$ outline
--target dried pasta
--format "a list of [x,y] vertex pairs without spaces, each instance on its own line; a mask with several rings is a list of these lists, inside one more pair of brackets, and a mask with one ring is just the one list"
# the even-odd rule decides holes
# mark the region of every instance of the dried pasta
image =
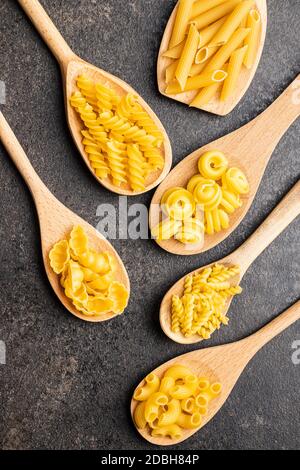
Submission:
[[49,254],[50,265],[54,272],[60,276],[60,283],[64,291],[66,296],[70,299],[77,310],[87,316],[100,316],[108,313],[121,314],[125,309],[128,302],[129,294],[126,288],[123,284],[116,281],[115,276],[115,260],[109,252],[98,253],[90,249],[87,235],[81,226],[76,226],[72,230],[68,239],[62,240],[55,244]]
[[[147,188],[147,179],[153,173],[162,171],[165,163],[163,146],[164,138],[162,131],[139,103],[137,97],[130,93],[120,96],[116,91],[102,83],[96,83],[84,74],[77,78],[77,84],[79,91],[74,92],[70,99],[71,105],[79,115],[83,124],[82,135],[82,144],[87,155],[91,168],[99,179],[108,181],[117,188],[128,189],[133,193],[144,192]],[[137,175],[136,160],[144,163]]]
[[[239,89],[239,80],[243,70],[252,68],[258,53],[261,30],[261,17],[254,0],[199,0],[195,1],[179,0],[177,14],[170,40],[166,50],[162,52],[165,65],[165,94],[188,103],[192,107],[201,109],[213,101],[227,102]],[[217,75],[219,79],[215,79],[216,75],[209,76],[209,72]],[[183,93],[187,95],[177,96]]]
[[[177,440],[181,439],[185,430],[200,428],[204,419],[208,412],[210,403],[221,395],[222,391],[222,386],[219,382],[215,382],[203,377],[198,377],[190,368],[180,364],[175,364],[167,369],[164,374],[160,377],[153,373],[146,377],[143,385],[135,390],[133,397],[137,402],[133,415],[133,419],[136,426],[139,430],[150,433],[152,437],[168,437],[173,440]],[[149,387],[149,377],[152,384],[155,380],[155,386]],[[158,382],[161,384],[159,392],[157,386]],[[150,388],[154,389],[150,394]]]
[[[220,328],[222,324],[227,325],[229,320],[224,313],[227,301],[232,297],[241,294],[242,290],[238,285],[234,285],[230,282],[241,273],[239,266],[233,266],[215,265],[211,268],[207,268],[193,275],[187,276],[184,283],[184,289],[182,298],[175,294],[172,299],[171,322],[171,328],[174,333],[180,333],[187,338],[197,334],[203,339],[209,339],[214,331]],[[186,378],[184,370],[179,373],[173,373],[175,378]],[[180,397],[171,393],[174,399]],[[202,391],[206,385],[202,382]]]
[[[216,150],[209,150],[202,155],[198,162],[199,174],[194,175],[188,182],[186,188],[179,187],[171,188],[165,192],[160,202],[163,219],[159,224],[152,229],[152,235],[161,241],[173,239],[187,245],[198,245],[204,243],[205,235],[209,236],[230,228],[230,216],[243,205],[243,199],[250,191],[250,186],[246,176],[239,168],[229,166],[229,161],[223,152]],[[189,291],[184,293],[193,293]]]

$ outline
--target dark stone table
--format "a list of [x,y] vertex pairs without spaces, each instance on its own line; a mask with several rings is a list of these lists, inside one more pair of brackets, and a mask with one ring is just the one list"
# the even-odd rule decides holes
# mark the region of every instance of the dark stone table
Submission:
[[[290,129],[279,144],[268,167],[254,203],[245,220],[230,238],[210,252],[195,257],[181,258],[165,253],[150,240],[113,240],[128,269],[132,285],[131,302],[125,315],[105,324],[95,325],[78,321],[65,310],[53,293],[44,273],[41,257],[38,222],[30,194],[4,149],[0,147],[0,186],[1,240],[0,261],[1,303],[0,340],[6,343],[7,365],[0,365],[1,445],[2,449],[153,449],[135,433],[130,419],[129,404],[133,389],[146,373],[164,361],[193,349],[174,344],[163,335],[158,322],[159,305],[164,293],[179,277],[200,266],[221,258],[239,246],[258,226],[300,177],[299,120]],[[43,0],[42,2],[68,42],[80,56],[124,79],[143,95],[165,124],[174,149],[174,164],[195,149],[245,124],[266,108],[298,74],[300,65],[299,32],[299,0],[269,1],[269,25],[264,53],[254,81],[242,103],[225,119],[193,110],[160,96],[157,90],[155,73],[158,48],[166,22],[175,2],[158,0]],[[96,208],[104,202],[118,207],[118,198],[101,187],[87,170],[74,145],[66,125],[60,70],[55,60],[14,0],[0,0],[0,81],[5,82],[7,97],[2,109],[40,176],[56,196],[66,205],[95,226],[99,221]],[[300,366],[292,363],[293,342],[300,339],[300,322],[268,345],[250,364],[221,412],[203,430],[177,449],[300,449],[300,419],[299,410]],[[253,332],[296,301],[300,291],[299,220],[296,220],[257,260],[243,280],[244,294],[233,303],[230,313],[230,326],[217,333],[206,346],[237,340]],[[129,200],[129,204],[150,202],[152,193]]]

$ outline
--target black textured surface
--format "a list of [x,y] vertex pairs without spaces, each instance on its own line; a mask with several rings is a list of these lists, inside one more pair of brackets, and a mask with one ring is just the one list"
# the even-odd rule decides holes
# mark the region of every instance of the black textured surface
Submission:
[[[131,302],[125,315],[104,325],[92,325],[78,321],[65,310],[52,292],[44,273],[41,259],[38,222],[30,194],[2,147],[0,147],[0,188],[1,240],[0,263],[1,303],[0,337],[7,345],[7,365],[0,365],[1,447],[5,449],[149,449],[153,448],[136,434],[129,415],[129,402],[133,389],[146,373],[162,362],[192,349],[171,343],[163,334],[158,323],[159,304],[164,293],[178,278],[197,267],[220,258],[239,246],[265,218],[300,176],[299,120],[289,130],[275,151],[251,210],[242,224],[228,240],[206,254],[183,259],[163,252],[151,241],[113,241],[128,268],[132,285]],[[163,0],[42,0],[43,4],[70,45],[80,56],[129,82],[150,104],[165,124],[173,146],[175,164],[196,148],[241,126],[266,108],[299,72],[299,0],[269,1],[269,24],[265,50],[256,76],[246,97],[230,116],[221,118],[193,110],[161,97],[157,91],[155,75],[157,51],[166,22],[175,2]],[[64,111],[62,86],[59,68],[51,54],[14,0],[0,0],[0,79],[7,84],[7,104],[2,108],[38,173],[54,194],[65,204],[95,226],[98,221],[95,209],[103,202],[118,204],[118,198],[101,188],[85,168],[67,129]],[[223,409],[200,433],[176,448],[189,449],[299,449],[300,418],[299,413],[300,367],[292,364],[292,342],[300,338],[299,322],[268,345],[250,364]],[[230,326],[215,335],[208,345],[236,340],[253,332],[298,299],[300,288],[299,220],[292,224],[254,264],[243,281],[244,294],[232,304]],[[149,204],[152,193],[129,201]]]

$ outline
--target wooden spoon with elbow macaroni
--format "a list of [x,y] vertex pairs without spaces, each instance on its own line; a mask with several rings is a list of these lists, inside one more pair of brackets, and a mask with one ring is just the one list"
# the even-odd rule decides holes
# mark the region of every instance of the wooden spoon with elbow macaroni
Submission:
[[[256,6],[260,14],[261,20],[261,30],[257,53],[253,66],[250,70],[245,67],[241,70],[236,89],[234,93],[229,99],[224,102],[220,101],[219,96],[214,97],[209,103],[199,108],[214,114],[224,116],[231,112],[244,96],[248,89],[254,77],[260,61],[264,46],[267,28],[267,5],[266,0],[256,0]],[[190,104],[192,100],[196,97],[199,91],[188,91],[181,93],[167,94],[166,91],[167,86],[165,72],[167,67],[172,63],[172,59],[164,56],[164,54],[169,48],[169,44],[175,22],[178,6],[177,4],[171,15],[165,30],[160,49],[157,67],[157,73],[158,85],[160,93],[167,97],[186,104]]]
[[246,174],[250,187],[250,192],[242,199],[243,205],[230,216],[230,227],[212,235],[205,235],[204,242],[196,245],[186,245],[175,239],[163,240],[155,239],[159,246],[170,253],[187,256],[201,253],[211,249],[226,239],[238,226],[242,221],[250,208],[255,197],[266,168],[274,150],[285,132],[300,115],[300,102],[297,96],[300,76],[299,76],[269,108],[251,122],[239,129],[197,150],[180,162],[170,173],[157,189],[153,197],[150,208],[149,221],[151,232],[157,226],[160,203],[163,196],[169,189],[176,187],[186,187],[191,177],[198,173],[198,160],[206,151],[217,150],[224,153],[229,162],[229,167],[239,167]]
[[[149,191],[159,184],[165,177],[168,173],[172,164],[172,151],[169,139],[165,130],[162,124],[156,115],[143,99],[128,84],[116,77],[86,62],[74,54],[49,17],[41,5],[38,0],[17,0],[55,56],[60,65],[64,82],[65,102],[68,124],[76,145],[85,163],[96,179],[105,187],[111,191],[123,195],[136,195]],[[163,170],[154,172],[148,176],[146,191],[137,192],[133,192],[128,188],[117,187],[107,179],[99,180],[91,166],[83,145],[81,132],[82,128],[82,123],[76,111],[70,104],[70,99],[76,88],[76,80],[79,75],[84,75],[97,82],[110,86],[121,96],[125,94],[130,93],[136,96],[139,103],[152,119],[164,137],[163,152],[164,162],[164,166]]]
[[[228,266],[238,265],[241,273],[233,278],[233,283],[239,284],[249,267],[262,252],[281,234],[300,213],[300,182],[299,180],[289,193],[285,197],[256,231],[243,245],[230,255],[223,259],[217,262],[223,265]],[[161,326],[164,332],[169,338],[178,343],[185,344],[194,344],[203,340],[198,334],[187,338],[181,333],[176,333],[172,331],[171,324],[171,313],[172,297],[175,295],[182,296],[186,276],[180,280],[168,291],[163,300],[160,309],[160,320]],[[212,263],[212,264],[194,271],[190,274],[195,274],[204,269],[212,266],[216,263]],[[227,302],[224,313],[228,312],[233,296]]]
[[[286,311],[260,330],[247,338],[231,344],[214,347],[191,352],[175,358],[157,368],[153,373],[160,377],[172,366],[179,364],[188,368],[197,375],[203,377],[207,377],[211,383],[217,382],[222,384],[222,390],[219,396],[210,402],[207,415],[202,418],[202,422],[199,428],[188,430],[183,430],[183,436],[175,441],[167,437],[152,437],[148,429],[137,429],[141,436],[152,444],[159,446],[173,446],[182,442],[188,439],[206,425],[218,412],[227,400],[240,376],[247,365],[257,352],[265,345],[295,322],[300,319],[300,300]],[[134,420],[134,413],[138,402],[132,399],[131,406],[131,414]],[[144,383],[142,382],[138,388]]]
[[74,226],[81,226],[88,237],[92,247],[95,251],[104,252],[109,252],[115,260],[116,264],[115,279],[121,283],[130,291],[130,284],[127,272],[119,256],[110,243],[98,232],[93,227],[67,208],[52,195],[36,173],[30,163],[25,153],[9,125],[0,111],[0,139],[17,168],[27,184],[32,194],[36,207],[39,219],[41,234],[41,239],[43,258],[46,272],[51,285],[57,296],[65,307],[75,316],[83,320],[90,322],[100,322],[108,320],[116,316],[116,314],[112,312],[101,315],[93,316],[84,315],[74,307],[72,303],[65,295],[59,281],[59,277],[55,274],[50,265],[49,253],[55,244],[69,235]]

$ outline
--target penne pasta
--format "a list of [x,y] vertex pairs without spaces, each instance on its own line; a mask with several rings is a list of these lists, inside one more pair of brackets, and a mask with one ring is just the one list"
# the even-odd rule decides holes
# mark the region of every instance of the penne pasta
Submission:
[[189,75],[189,77],[194,77],[195,75],[199,75],[204,69],[207,64],[206,63],[203,63],[199,64],[193,64],[193,65],[190,70]]
[[181,55],[185,44],[185,40],[184,40],[176,46],[171,49],[167,50],[163,55],[165,57],[167,57],[173,59],[179,59]]
[[184,90],[188,77],[189,72],[195,59],[195,56],[198,48],[199,42],[199,35],[198,31],[195,26],[191,23],[189,30],[188,36],[181,56],[175,73],[175,76],[180,84],[181,90]]
[[205,0],[207,1],[201,0],[197,0],[192,7],[191,11],[191,15],[190,18],[192,19],[211,9],[220,5],[221,4],[226,2],[228,0]]
[[219,29],[225,22],[227,18],[227,16],[225,16],[202,30],[199,33],[200,36],[199,47],[203,47],[209,43],[210,41],[215,35]]
[[169,65],[166,69],[165,73],[166,73],[165,79],[167,84],[171,82],[174,79],[176,70],[179,62],[178,60]]
[[221,18],[230,13],[231,13],[238,4],[241,3],[241,0],[229,0],[220,5],[198,16],[191,21],[196,25],[196,27],[200,30],[210,25]]
[[172,34],[169,45],[170,49],[174,47],[184,40],[188,23],[190,16],[191,11],[194,0],[179,0],[175,22]]
[[245,39],[250,32],[250,28],[238,28],[234,33],[228,42],[217,51],[215,55],[212,59],[208,64],[204,70],[206,71],[215,70],[222,68],[225,63],[227,62],[231,55],[241,44]]
[[251,69],[254,63],[256,57],[258,45],[261,26],[261,17],[259,11],[252,9],[249,14],[247,21],[247,27],[251,29],[250,34],[246,37],[245,41],[245,45],[248,45],[248,49],[245,56],[244,61],[244,65],[249,69]]
[[193,77],[188,79],[184,90],[181,89],[179,84],[175,83],[168,86],[166,90],[166,94],[177,94],[182,92],[182,91],[186,92],[188,91],[197,90],[204,87],[207,87],[216,83],[223,82],[227,77],[227,73],[222,70],[218,70]]
[[[192,102],[191,101],[190,107],[200,108],[204,105],[208,104],[211,100],[217,93],[221,87],[223,82],[219,82],[202,89]],[[223,72],[227,72],[227,66],[223,68]]]
[[219,47],[217,46],[213,47],[209,47],[205,46],[198,51],[195,58],[195,64],[201,64],[205,62],[210,58],[218,51]]
[[228,17],[224,24],[221,27],[217,33],[210,42],[210,46],[220,46],[226,44],[234,32],[240,25],[243,20],[247,16],[254,4],[254,0],[245,0],[238,4],[233,11]]
[[233,52],[230,58],[228,69],[228,75],[224,83],[221,94],[221,101],[226,101],[230,97],[231,97],[234,92],[235,91],[238,79],[248,47],[247,45]]

